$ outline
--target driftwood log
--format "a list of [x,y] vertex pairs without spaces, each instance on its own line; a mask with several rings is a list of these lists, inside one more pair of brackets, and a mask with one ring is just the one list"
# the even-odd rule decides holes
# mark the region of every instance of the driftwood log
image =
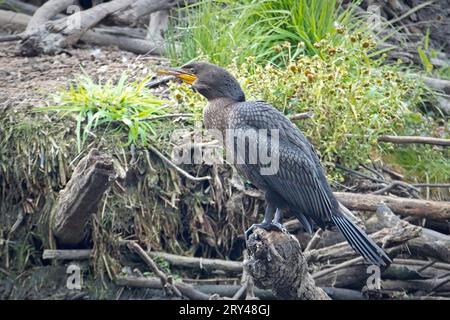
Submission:
[[[17,31],[26,30],[13,36],[0,37],[0,41],[8,41],[21,40],[18,46],[18,50],[22,55],[29,56],[41,54],[56,54],[75,44],[80,40],[96,45],[107,46],[117,46],[121,49],[140,54],[162,54],[165,46],[159,42],[154,42],[144,39],[145,36],[135,37],[134,33],[130,34],[121,29],[117,30],[112,29],[108,32],[102,32],[102,28],[92,28],[108,16],[134,6],[138,2],[116,0],[100,4],[89,9],[66,16],[62,16],[58,13],[63,11],[70,6],[78,3],[78,1],[70,0],[51,0],[35,10],[33,17],[23,14],[17,14],[11,11],[0,10],[0,20],[4,26],[11,25]],[[162,9],[176,5],[174,2],[159,1],[146,1],[146,5],[150,6],[150,12],[162,10],[156,6],[160,4]],[[144,11],[140,12],[144,16]],[[56,20],[51,20],[56,17]]]
[[5,0],[0,3],[0,8],[9,10],[14,11],[18,11],[21,13],[29,15],[33,15],[37,9],[38,7],[32,4],[26,3],[22,1],[16,0]]
[[47,54],[53,54],[61,52],[64,49],[73,45],[92,27],[107,16],[128,6],[133,1],[129,0],[121,1],[116,0],[98,5],[85,11],[77,12],[69,16],[53,21],[49,20],[62,10],[77,2],[73,0],[66,0],[62,1],[54,0],[50,0],[37,10],[31,19],[22,37],[23,39],[19,45],[19,50],[22,55],[29,56],[37,55],[42,53]]
[[[26,14],[13,12],[13,11],[4,10],[0,10],[0,26],[2,26],[2,28],[12,29],[15,31],[22,31],[26,26],[30,20],[30,16]],[[20,39],[20,35],[13,35],[11,36],[15,36],[16,39]],[[11,41],[9,40],[3,40],[6,41]]]
[[[420,228],[421,231],[419,236],[407,241],[406,244],[411,253],[418,256],[429,257],[442,261],[450,263],[450,236],[438,232],[430,229],[418,226],[413,226],[416,228]],[[370,232],[381,228],[392,227],[399,223],[411,225],[407,222],[394,215],[392,211],[384,204],[380,204],[376,212],[367,219],[365,224]]]
[[111,23],[115,25],[135,25],[138,21],[140,17],[147,16],[155,12],[161,11],[168,10],[178,5],[183,5],[186,3],[192,2],[194,1],[182,0],[136,0],[129,6],[124,10],[119,11],[111,15],[108,19],[108,23]]
[[[421,228],[402,220],[400,220],[391,227],[384,228],[370,235],[373,240],[383,248],[388,248],[400,245],[411,239],[413,239],[421,235]],[[334,263],[345,261],[355,258],[357,254],[349,245],[347,242],[343,242],[323,248],[312,250],[308,252],[308,262],[319,262],[323,263],[328,261]]]
[[289,234],[278,232],[268,232],[262,229],[257,228],[247,241],[248,257],[244,262],[244,267],[248,273],[253,279],[256,286],[263,289],[271,289],[275,296],[280,299],[321,300],[329,300],[329,297],[321,288],[317,287],[311,275],[308,271],[308,264],[297,239]]
[[57,240],[59,246],[64,247],[73,247],[78,245],[85,239],[86,233],[85,227],[90,217],[97,209],[97,205],[115,177],[112,158],[108,155],[102,154],[96,149],[92,149],[89,154],[80,160],[64,190],[61,191],[54,209],[53,233]]
[[[115,282],[119,286],[144,288],[165,289],[159,278],[135,277],[118,277]],[[211,295],[203,293],[196,289],[191,285],[180,282],[174,282],[174,285],[179,291],[184,296],[192,300],[207,300],[211,299]]]
[[91,256],[92,251],[90,249],[68,250],[54,250],[46,249],[43,253],[42,258],[45,260],[85,260],[90,258]]
[[369,194],[362,194],[342,192],[335,192],[334,194],[341,203],[350,210],[372,211],[376,211],[379,204],[384,203],[396,214],[403,216],[412,216],[424,218],[429,218],[439,220],[445,220],[450,219],[450,202],[422,200],[389,196],[385,196]]
[[[422,218],[428,218],[438,220],[446,220],[450,219],[450,202],[446,201],[435,201],[389,196],[369,194],[344,192],[334,192],[335,197],[347,208],[351,210],[366,211],[376,211],[380,203],[384,203],[396,214],[403,216],[410,216]],[[245,194],[252,197],[264,200],[263,193],[258,190],[244,190]]]
[[155,252],[149,251],[148,255],[153,258],[157,257],[162,258],[171,264],[172,266],[181,267],[199,270],[211,271],[222,270],[228,272],[238,273],[242,272],[243,267],[241,262],[235,261],[228,261],[216,259],[207,259],[192,257],[186,257],[167,253],[161,252]]
[[432,137],[412,136],[398,136],[386,135],[382,135],[378,137],[378,141],[395,143],[396,144],[425,144],[445,146],[450,146],[450,139],[436,138]]

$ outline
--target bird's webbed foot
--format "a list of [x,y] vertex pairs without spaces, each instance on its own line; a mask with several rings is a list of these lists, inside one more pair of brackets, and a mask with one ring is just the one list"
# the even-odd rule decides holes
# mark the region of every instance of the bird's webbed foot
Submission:
[[250,228],[245,231],[245,237],[247,241],[249,236],[253,233],[254,229],[258,227],[268,231],[272,231],[274,230],[282,232],[287,233],[286,229],[284,227],[281,223],[282,215],[281,210],[275,207],[271,205],[267,205],[265,215],[263,222],[258,224],[253,224]]
[[267,231],[277,231],[285,233],[287,233],[287,231],[283,225],[279,222],[274,220],[272,222],[268,222],[264,220],[263,222],[258,224],[254,224],[249,228],[245,231],[245,236],[248,241],[249,236],[253,233],[253,232],[255,228],[261,228]]
[[272,230],[279,230],[280,232],[287,233],[287,231],[281,222],[282,220],[282,214],[281,210],[277,208],[273,219],[271,223],[272,227]]

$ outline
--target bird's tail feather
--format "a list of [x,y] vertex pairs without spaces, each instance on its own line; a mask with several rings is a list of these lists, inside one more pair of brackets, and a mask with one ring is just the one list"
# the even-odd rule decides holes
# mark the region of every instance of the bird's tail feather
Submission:
[[392,262],[388,255],[363,231],[348,218],[343,215],[333,215],[332,220],[347,241],[354,250],[366,259],[366,261],[379,266],[388,266]]

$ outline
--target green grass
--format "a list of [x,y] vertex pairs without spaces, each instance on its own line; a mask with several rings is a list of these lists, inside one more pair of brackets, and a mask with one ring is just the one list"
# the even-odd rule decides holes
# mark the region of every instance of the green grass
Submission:
[[318,0],[268,0],[258,1],[254,0],[249,3],[243,17],[246,21],[247,29],[254,39],[254,56],[259,60],[265,60],[273,62],[285,61],[278,59],[282,54],[277,46],[283,45],[289,48],[291,54],[289,58],[294,59],[299,55],[304,54],[311,55],[320,54],[320,51],[316,44],[325,38],[331,42],[338,31],[345,27],[349,27],[354,18],[350,5],[349,9],[341,10],[335,0],[324,1]]
[[435,148],[431,146],[417,146],[399,147],[386,155],[386,160],[392,163],[399,165],[409,181],[420,182],[441,183],[450,181],[450,163],[449,159],[450,155],[447,150]]
[[183,9],[177,10],[181,18],[173,19],[172,23],[167,35],[169,41],[167,51],[173,65],[179,65],[195,59],[206,59],[213,63],[221,65],[229,65],[235,58],[239,59],[245,55],[251,53],[247,41],[251,41],[250,36],[245,32],[242,22],[239,18],[242,13],[239,10],[241,4],[231,0],[221,0],[219,1],[201,1],[198,3],[187,7]]
[[244,0],[237,1],[223,0],[217,1],[203,0],[196,4],[180,10],[178,18],[174,20],[168,35],[169,40],[168,51],[172,64],[182,64],[195,59],[204,59],[223,66],[233,63],[242,64],[247,56],[254,56],[258,62],[264,63],[269,61],[281,65],[289,64],[282,53],[282,46],[289,48],[291,61],[301,54],[313,55],[321,53],[316,44],[325,39],[332,42],[344,28],[355,30],[362,28],[352,11],[352,5],[344,10],[338,4],[336,0],[323,1],[317,0]]
[[36,109],[41,112],[55,111],[64,116],[76,114],[76,128],[78,151],[82,149],[90,135],[95,135],[95,129],[102,125],[111,132],[126,132],[128,138],[124,145],[136,144],[145,145],[151,137],[157,135],[152,117],[166,114],[167,107],[162,100],[155,97],[145,86],[150,78],[145,78],[139,81],[129,81],[128,77],[124,72],[116,84],[109,80],[103,83],[100,81],[96,82],[85,74],[77,77],[68,89],[61,90],[55,97],[55,105]]

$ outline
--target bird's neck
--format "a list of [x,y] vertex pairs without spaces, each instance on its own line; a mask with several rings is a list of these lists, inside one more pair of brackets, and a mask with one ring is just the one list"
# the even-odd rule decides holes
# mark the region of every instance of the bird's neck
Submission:
[[204,110],[204,121],[206,129],[219,129],[223,134],[228,127],[228,123],[231,111],[232,111],[236,103],[233,99],[227,98],[216,98],[209,101],[207,105]]

